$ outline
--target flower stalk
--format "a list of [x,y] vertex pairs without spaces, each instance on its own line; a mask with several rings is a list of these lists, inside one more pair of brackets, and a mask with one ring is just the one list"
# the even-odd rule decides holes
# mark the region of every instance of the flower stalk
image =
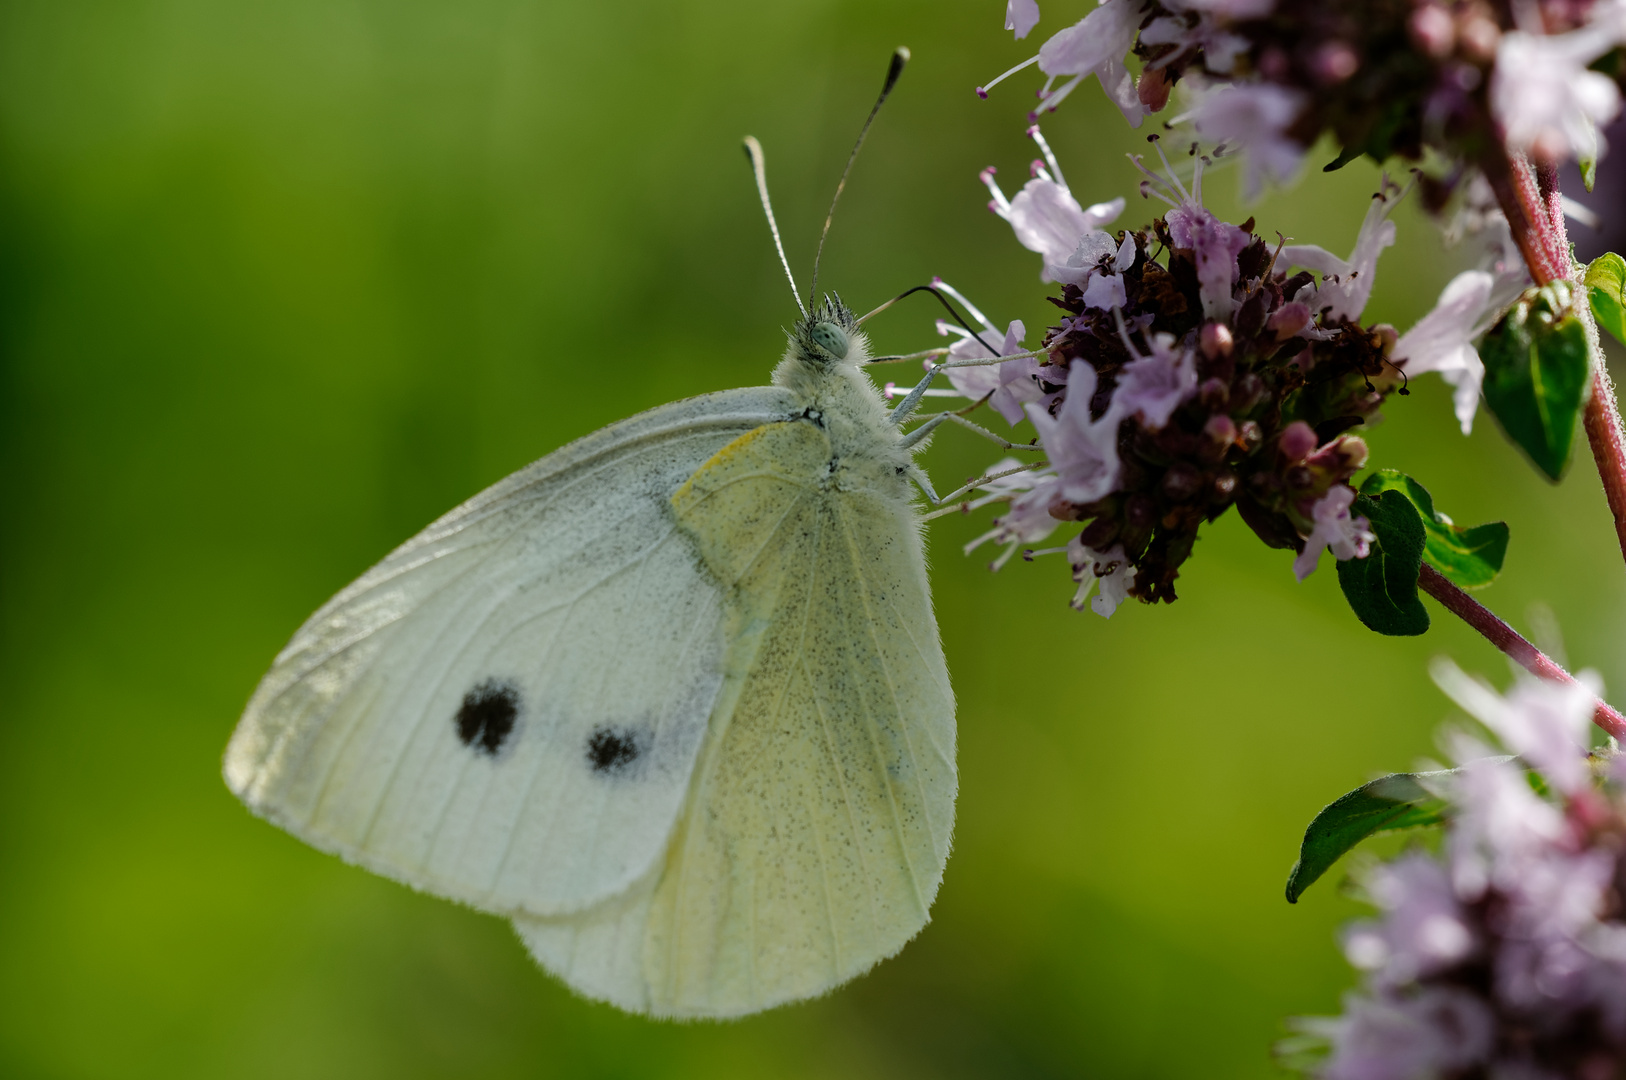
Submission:
[[[1420,568],[1419,587],[1478,632],[1497,648],[1534,675],[1547,680],[1562,683],[1576,683],[1575,679],[1561,666],[1548,657],[1487,608],[1426,563]],[[1616,739],[1626,739],[1626,717],[1605,702],[1598,700],[1593,718],[1597,726]]]

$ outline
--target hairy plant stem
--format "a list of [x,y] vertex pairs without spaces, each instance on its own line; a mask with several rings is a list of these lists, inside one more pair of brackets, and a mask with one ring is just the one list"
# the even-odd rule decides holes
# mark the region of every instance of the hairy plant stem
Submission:
[[[1525,669],[1542,678],[1559,682],[1575,682],[1572,676],[1489,610],[1424,562],[1420,569],[1419,584],[1421,588]],[[1626,740],[1626,717],[1605,702],[1598,701],[1593,719],[1600,728],[1617,739]]]
[[[1560,279],[1574,280],[1576,269],[1569,250],[1556,167],[1545,164],[1534,168],[1524,154],[1513,152],[1503,159],[1487,163],[1484,170],[1534,280],[1541,286]],[[1604,358],[1592,332],[1592,392],[1583,409],[1583,423],[1612,515],[1622,553],[1626,559],[1626,432]],[[1580,289],[1581,303],[1585,304],[1585,288]],[[1583,310],[1580,315],[1585,321],[1590,314]]]

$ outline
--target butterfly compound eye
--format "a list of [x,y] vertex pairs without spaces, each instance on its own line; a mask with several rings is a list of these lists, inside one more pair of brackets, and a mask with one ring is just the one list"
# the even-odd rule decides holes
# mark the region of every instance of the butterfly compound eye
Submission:
[[849,339],[845,331],[836,324],[825,321],[816,322],[809,332],[810,339],[822,349],[838,360],[845,359],[850,349]]

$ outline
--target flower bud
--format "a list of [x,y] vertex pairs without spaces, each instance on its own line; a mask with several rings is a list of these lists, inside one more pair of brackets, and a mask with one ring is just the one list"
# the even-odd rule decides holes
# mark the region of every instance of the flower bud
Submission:
[[1263,380],[1252,372],[1247,372],[1235,381],[1227,408],[1230,413],[1249,413],[1269,395],[1269,391]]
[[1155,501],[1143,493],[1136,493],[1127,500],[1125,516],[1128,525],[1138,530],[1148,530],[1155,524],[1158,515]]
[[1137,84],[1137,97],[1149,112],[1158,112],[1166,106],[1173,84],[1169,81],[1165,68],[1149,66],[1143,70]]
[[1365,465],[1369,455],[1368,446],[1360,436],[1345,434],[1333,439],[1306,459],[1306,465],[1317,472],[1340,481],[1352,475]]
[[1236,425],[1228,415],[1222,414],[1217,414],[1210,417],[1204,428],[1204,434],[1214,442],[1224,445],[1230,444],[1237,438],[1238,432]]
[[1482,12],[1474,11],[1456,25],[1456,35],[1465,56],[1477,62],[1488,64],[1494,60],[1501,34],[1501,30],[1495,21]]
[[1208,322],[1203,325],[1200,332],[1200,349],[1205,358],[1213,360],[1223,357],[1228,357],[1232,354],[1234,343],[1233,337],[1229,329],[1224,323]]
[[1295,336],[1310,323],[1312,315],[1308,305],[1302,302],[1295,301],[1283,305],[1270,315],[1266,326],[1275,334],[1276,342],[1283,342]]
[[1408,21],[1408,30],[1413,41],[1420,51],[1436,60],[1442,60],[1450,56],[1455,46],[1455,24],[1450,14],[1441,7],[1428,3],[1414,10]]
[[1247,452],[1251,453],[1260,446],[1264,438],[1263,431],[1258,423],[1248,419],[1241,424],[1238,433],[1238,438]]
[[1313,429],[1304,421],[1294,421],[1283,431],[1278,444],[1281,455],[1292,462],[1306,457],[1318,446],[1318,440]]
[[1121,530],[1121,522],[1115,517],[1098,517],[1082,531],[1079,537],[1080,542],[1088,548],[1099,551],[1110,547],[1117,539]]
[[1162,492],[1172,500],[1178,502],[1187,500],[1204,486],[1204,476],[1195,467],[1185,462],[1176,462],[1165,473],[1161,483]]
[[1359,69],[1359,58],[1352,46],[1342,41],[1334,40],[1322,44],[1314,53],[1311,62],[1311,71],[1317,82],[1324,86],[1336,85],[1350,78]]

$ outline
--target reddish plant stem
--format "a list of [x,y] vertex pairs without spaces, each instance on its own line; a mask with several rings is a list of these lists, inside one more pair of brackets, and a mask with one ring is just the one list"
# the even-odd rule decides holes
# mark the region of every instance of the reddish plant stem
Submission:
[[[1533,674],[1550,681],[1574,683],[1572,676],[1490,611],[1430,566],[1425,563],[1420,568],[1419,584],[1422,589],[1478,632],[1500,650]],[[1617,739],[1626,740],[1626,717],[1605,702],[1598,701],[1593,720],[1600,728]]]
[[[1573,277],[1575,268],[1569,250],[1556,166],[1543,165],[1536,168],[1521,154],[1513,151],[1504,160],[1491,163],[1484,169],[1534,280],[1540,285]],[[1611,379],[1600,355],[1593,362],[1593,389],[1583,409],[1583,424],[1614,521],[1622,556],[1626,559],[1626,436]]]
[[1626,438],[1611,379],[1605,365],[1600,362],[1594,366],[1592,394],[1583,409],[1583,425],[1595,458],[1608,502],[1614,517],[1618,543],[1626,559]]
[[[1537,284],[1546,284],[1554,277],[1549,271],[1548,261],[1536,223],[1528,212],[1515,162],[1524,160],[1511,157],[1497,157],[1481,162],[1482,170],[1493,191],[1509,225],[1512,236]],[[1524,171],[1528,178],[1528,164]],[[1534,194],[1534,182],[1530,186]]]
[[1536,177],[1538,189],[1541,196],[1549,230],[1550,241],[1545,247],[1557,259],[1561,267],[1568,269],[1572,262],[1556,164],[1547,163],[1536,166]]

